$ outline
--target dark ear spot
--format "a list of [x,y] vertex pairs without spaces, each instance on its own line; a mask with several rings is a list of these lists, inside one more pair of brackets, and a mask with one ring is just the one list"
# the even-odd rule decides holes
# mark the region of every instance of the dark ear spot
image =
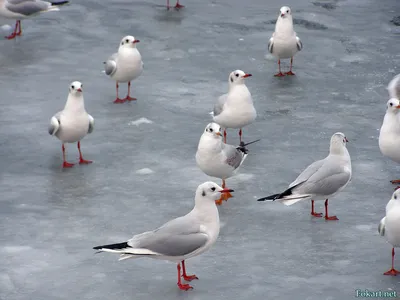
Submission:
[[233,78],[231,76],[230,81],[233,82]]
[[204,197],[206,194],[204,190],[203,189],[202,196]]

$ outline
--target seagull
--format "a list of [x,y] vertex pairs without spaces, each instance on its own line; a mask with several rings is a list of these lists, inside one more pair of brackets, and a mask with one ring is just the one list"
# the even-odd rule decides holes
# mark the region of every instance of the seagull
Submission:
[[400,191],[397,187],[386,207],[386,216],[381,219],[378,229],[379,234],[386,237],[387,241],[392,245],[392,266],[390,270],[384,273],[384,275],[388,275],[395,276],[400,273],[400,271],[396,270],[394,267],[395,250],[393,249],[396,247],[400,247],[400,202],[399,204],[400,198]]
[[387,88],[389,93],[390,98],[393,98],[400,99],[400,74],[398,74],[391,80]]
[[[141,41],[136,39],[132,36],[125,36],[121,41],[118,52],[110,56],[106,62],[104,62],[105,73],[109,76],[116,81],[116,91],[117,95],[114,103],[123,103],[127,101],[137,100],[138,99],[130,97],[130,93],[131,81],[137,78],[142,74],[143,68],[143,64],[142,60],[141,55],[135,45]],[[120,99],[118,95],[119,82],[128,82],[128,94],[124,99]]]
[[[221,126],[215,123],[211,123],[206,126],[205,130],[200,139],[196,155],[196,162],[198,166],[206,175],[222,179],[222,188],[226,187],[225,180],[234,175],[244,161],[248,154],[248,150],[244,147],[260,140],[257,140],[246,144],[242,143],[240,146],[235,146],[223,143],[222,141]],[[216,205],[221,205],[223,200],[226,201],[233,196],[229,193],[222,193],[220,199],[216,200]]]
[[346,147],[347,139],[343,133],[337,132],[331,137],[330,146],[330,153],[326,158],[317,161],[308,166],[284,192],[259,199],[257,201],[273,200],[271,201],[279,200],[284,204],[288,206],[305,199],[311,199],[312,206],[311,209],[311,215],[315,217],[322,217],[322,213],[316,213],[314,210],[314,200],[321,200],[325,199],[325,220],[338,220],[337,216],[328,216],[328,199],[332,197],[344,189],[351,179],[352,174],[351,159],[348,151]]
[[[399,115],[400,104],[399,99],[393,98],[387,101],[387,108],[380,131],[379,138],[379,146],[381,153],[385,156],[398,163],[400,163],[400,155],[399,151],[400,143],[400,113]],[[396,179],[391,181],[392,184],[396,184],[400,183],[400,179]]]
[[219,98],[214,106],[213,115],[213,121],[224,127],[224,141],[226,144],[226,128],[240,128],[239,132],[240,144],[242,141],[242,127],[251,124],[256,118],[257,114],[253,104],[252,96],[245,83],[245,79],[253,75],[246,73],[241,70],[237,70],[230,73],[228,81],[229,83],[229,88],[228,93],[221,96]]
[[[270,39],[268,43],[268,51],[275,56],[278,60],[279,73],[275,74],[276,77],[281,77],[287,75],[295,75],[292,71],[293,57],[297,52],[302,50],[303,46],[301,40],[297,35],[293,28],[293,22],[291,10],[288,6],[284,6],[280,8],[280,12],[275,26],[275,31]],[[290,71],[285,73],[285,74],[281,72],[280,61],[282,59],[288,59],[289,57],[291,60],[290,67]]]
[[206,182],[198,186],[195,195],[195,207],[186,215],[172,220],[155,230],[142,233],[134,236],[130,240],[120,243],[93,247],[100,252],[108,252],[121,254],[119,260],[144,257],[165,260],[177,263],[178,279],[177,286],[182,290],[188,290],[194,288],[188,284],[184,284],[180,281],[182,276],[185,281],[191,281],[199,278],[194,275],[187,275],[185,265],[185,260],[198,255],[208,250],[216,241],[220,230],[219,213],[214,201],[219,198],[221,193],[230,193],[234,190],[224,189],[212,182]]
[[66,161],[65,148],[65,143],[72,143],[77,142],[77,146],[79,153],[79,164],[87,164],[92,163],[92,161],[83,159],[80,146],[80,142],[85,136],[93,131],[94,127],[94,120],[92,116],[87,113],[84,106],[83,89],[82,83],[78,81],[75,81],[70,84],[68,97],[64,109],[53,116],[50,121],[50,125],[48,129],[49,134],[57,137],[62,142],[63,160],[63,168],[71,168],[74,164]]
[[32,16],[40,13],[52,11],[59,11],[58,6],[64,5],[69,3],[69,1],[64,1],[52,2],[37,0],[0,0],[0,16],[7,18],[16,20],[15,28],[12,34],[5,37],[8,39],[13,39],[17,36],[20,36],[22,33],[21,20]]
[[[178,9],[185,7],[179,3],[179,0],[177,0],[176,5],[173,7],[178,10],[180,10]],[[169,4],[169,0],[167,0],[167,10],[169,10],[171,8]]]

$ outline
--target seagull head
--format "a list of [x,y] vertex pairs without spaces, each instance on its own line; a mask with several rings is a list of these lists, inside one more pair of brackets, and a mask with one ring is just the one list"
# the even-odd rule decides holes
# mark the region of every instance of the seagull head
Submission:
[[390,112],[396,114],[399,112],[400,105],[400,101],[399,100],[395,98],[391,98],[387,103],[387,112]]
[[82,94],[83,90],[83,85],[82,83],[78,81],[75,81],[70,84],[69,89],[70,94],[77,96]]
[[126,37],[122,38],[120,45],[120,48],[136,48],[136,44],[140,42],[139,40],[135,39],[135,37],[131,36],[124,36]]
[[221,126],[216,123],[212,122],[213,123],[209,123],[206,127],[204,133],[206,135],[217,139],[221,139],[222,137],[221,130]]
[[280,8],[280,18],[286,18],[290,16],[291,16],[291,10],[288,6],[284,6]]
[[340,132],[337,132],[333,134],[330,141],[330,153],[337,154],[342,154],[344,150],[345,147],[346,149],[346,144],[349,142],[347,138],[344,133]]
[[217,184],[209,181],[199,185],[196,191],[196,204],[207,203],[215,203],[216,200],[220,199],[222,193],[229,193],[234,191],[230,189],[225,189],[221,187]]
[[230,85],[235,84],[244,84],[244,79],[253,75],[246,73],[241,70],[236,70],[232,72],[231,72],[229,76],[229,81]]

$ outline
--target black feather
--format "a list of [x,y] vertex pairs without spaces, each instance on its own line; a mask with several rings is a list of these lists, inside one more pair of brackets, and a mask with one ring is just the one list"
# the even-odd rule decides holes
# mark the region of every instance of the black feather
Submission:
[[258,199],[257,201],[261,201],[270,200],[275,201],[273,200],[277,199],[275,198],[281,194],[274,194],[272,195]]
[[286,196],[292,195],[292,190],[305,182],[306,181],[303,181],[289,188],[283,192],[279,194],[275,194],[265,197],[259,199],[256,201],[261,201],[270,200],[275,201],[275,200],[284,198]]
[[244,153],[245,154],[247,154],[249,150],[246,147],[246,146],[254,143],[260,141],[260,139],[256,139],[258,140],[251,141],[253,142],[245,143],[242,141],[238,147],[236,147],[236,149]]
[[64,5],[69,3],[69,1],[60,1],[56,2],[52,2],[51,5],[54,6],[59,6]]
[[103,248],[108,249],[118,249],[131,248],[126,241],[121,243],[111,244],[107,245],[97,246],[92,249],[98,250]]

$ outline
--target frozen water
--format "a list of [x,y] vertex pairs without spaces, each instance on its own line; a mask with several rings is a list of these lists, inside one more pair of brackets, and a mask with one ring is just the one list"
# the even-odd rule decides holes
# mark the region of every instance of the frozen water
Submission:
[[[186,9],[166,11],[163,0],[138,1],[134,0],[74,0],[72,4],[56,12],[21,22],[25,35],[14,41],[1,40],[0,181],[0,300],[139,299],[269,299],[292,300],[354,299],[356,289],[400,291],[399,279],[381,275],[390,267],[390,246],[376,232],[393,189],[388,180],[400,177],[400,168],[380,154],[377,138],[388,97],[386,87],[390,79],[399,72],[400,57],[399,28],[392,20],[399,16],[399,0],[297,1],[181,0]],[[227,91],[227,75],[237,68],[253,74],[247,81],[259,115],[256,122],[244,129],[244,140],[263,139],[251,146],[250,153],[237,176],[226,181],[236,194],[219,209],[223,226],[217,244],[208,252],[187,262],[188,271],[199,276],[191,292],[180,292],[176,286],[176,267],[172,263],[147,259],[118,262],[118,257],[110,254],[94,254],[92,247],[100,244],[123,241],[136,233],[152,229],[191,210],[196,185],[210,179],[195,166],[195,153],[200,135],[212,118],[209,114],[217,97]],[[260,203],[254,199],[283,190],[309,163],[326,155],[330,136],[337,131],[345,132],[350,141],[348,148],[353,160],[354,177],[348,187],[330,202],[331,212],[339,217],[338,223],[309,218],[309,201],[288,207],[277,203]],[[95,117],[95,131],[82,141],[84,157],[95,160],[93,164],[61,170],[61,143],[46,132],[50,117],[64,106],[70,81],[83,81],[86,109]],[[104,60],[116,50],[121,37],[128,34],[138,37],[145,67],[143,74],[131,85],[137,102],[114,105],[115,84],[101,72]],[[273,78],[277,70],[276,59],[266,58],[267,45],[279,8],[284,4],[292,7],[297,32],[305,47],[294,59],[295,78]],[[68,160],[77,162],[77,145],[67,145]],[[228,130],[228,143],[238,143],[237,130]],[[136,126],[126,125],[144,118],[153,122]],[[126,91],[126,84],[120,84],[122,96]],[[323,202],[317,202],[318,212],[323,210]],[[14,25],[12,20],[0,23]],[[395,262],[400,268],[400,255]]]

